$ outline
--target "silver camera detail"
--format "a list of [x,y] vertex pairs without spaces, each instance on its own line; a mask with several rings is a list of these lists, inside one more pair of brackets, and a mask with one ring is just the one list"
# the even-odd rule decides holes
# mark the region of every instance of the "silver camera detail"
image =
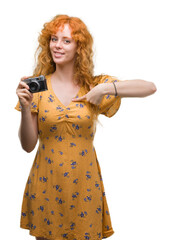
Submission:
[[46,79],[45,76],[41,75],[40,76],[32,78],[28,78],[24,80],[23,80],[29,87],[29,91],[33,93],[40,92],[48,90],[47,85]]

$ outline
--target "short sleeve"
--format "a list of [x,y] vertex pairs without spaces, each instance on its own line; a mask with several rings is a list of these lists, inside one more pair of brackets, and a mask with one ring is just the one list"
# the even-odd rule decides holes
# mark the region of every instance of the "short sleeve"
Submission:
[[[38,113],[39,111],[39,93],[37,92],[38,93],[33,93],[33,99],[31,105],[31,112],[33,112]],[[18,99],[17,105],[15,107],[16,110],[21,111],[22,108]]]
[[[111,117],[117,112],[121,104],[121,98],[120,96],[108,95],[104,95],[101,102],[99,106],[99,112],[97,113],[101,114],[105,115],[105,116],[110,118]],[[100,83],[110,83],[114,81],[114,82],[118,82],[121,80],[119,80],[115,77],[108,76],[104,75],[106,76],[102,76],[99,82]]]

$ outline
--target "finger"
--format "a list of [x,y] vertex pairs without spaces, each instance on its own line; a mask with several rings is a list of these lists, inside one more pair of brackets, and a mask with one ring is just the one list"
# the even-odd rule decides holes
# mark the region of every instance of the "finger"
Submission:
[[20,93],[22,93],[20,94],[25,93],[31,97],[29,98],[33,98],[33,94],[28,90],[24,88],[25,89],[21,89],[17,91],[19,95]]
[[78,101],[85,100],[86,99],[86,95],[83,96],[78,98],[73,98],[72,101]]
[[31,76],[24,76],[21,78],[21,82],[22,81],[28,78],[33,77]]
[[21,81],[20,81],[19,85],[19,89],[23,89],[24,88],[29,89],[29,87],[25,82]]
[[25,93],[21,93],[17,95],[19,96],[18,97],[21,99],[22,99],[30,101],[33,99],[27,94]]

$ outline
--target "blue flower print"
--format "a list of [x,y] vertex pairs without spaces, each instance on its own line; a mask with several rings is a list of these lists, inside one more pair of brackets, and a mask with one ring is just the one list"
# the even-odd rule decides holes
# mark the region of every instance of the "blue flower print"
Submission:
[[97,233],[98,238],[101,239],[101,233]]
[[30,199],[33,200],[36,198],[36,193],[32,194],[31,193]]
[[44,206],[41,206],[37,209],[40,210],[43,212],[44,210]]
[[27,184],[30,184],[31,183],[31,179],[30,176],[27,182]]
[[77,124],[72,124],[72,126],[75,130],[79,130],[81,127]]
[[90,195],[91,196],[86,196],[84,199],[85,202],[90,202],[92,200],[92,196]]
[[48,223],[46,224],[49,225],[53,223],[51,222],[50,221],[50,220],[46,218],[45,217],[44,222]]
[[61,192],[62,191],[62,187],[61,189],[60,185],[55,185],[52,187],[56,189],[56,191]]
[[79,105],[78,103],[74,106],[81,108],[85,107],[84,106],[84,105],[80,103]]
[[70,147],[76,146],[76,144],[74,143],[70,143]]
[[76,179],[75,180],[74,178],[73,183],[75,183],[77,184],[78,182],[78,178]]
[[108,231],[110,227],[107,225],[105,225],[105,227]]
[[86,177],[87,180],[91,178],[91,177],[90,173],[92,172],[88,171],[87,170],[86,175],[87,179]]
[[77,215],[80,216],[81,218],[85,218],[87,216],[87,212],[85,211],[83,212],[82,212],[79,214]]
[[48,178],[43,176],[44,177],[39,177],[39,180],[44,183],[47,182]]
[[64,175],[64,177],[68,177],[69,179],[69,172],[65,172]]
[[65,203],[65,200],[63,200],[60,198],[56,197],[55,200],[58,204],[62,204]]
[[77,199],[77,196],[80,194],[77,192],[73,193],[72,195],[73,201],[76,197]]
[[68,238],[68,233],[64,233],[66,234],[62,234],[63,239],[64,238]]
[[33,109],[37,109],[37,106],[35,102],[31,102],[33,103],[31,104]]
[[65,139],[60,136],[55,136],[55,140],[56,139],[59,141],[57,142],[62,142],[63,139]]
[[22,216],[25,217],[26,215],[26,213],[22,212]]
[[52,164],[53,162],[53,160],[49,159],[51,158],[45,157],[45,161],[46,160],[48,164]]
[[100,205],[96,210],[96,214],[97,212],[99,214],[102,210]]
[[76,224],[73,222],[70,224],[70,230],[74,230],[74,228]]
[[109,215],[109,213],[106,209],[106,214]]
[[36,225],[30,224],[29,223],[29,227],[32,229],[36,229]]
[[76,168],[77,162],[73,160],[71,160],[71,168],[74,169]]
[[50,95],[48,98],[48,102],[53,102],[54,100],[54,96]]
[[91,239],[90,238],[90,234],[89,233],[85,233],[84,238],[87,240]]
[[85,156],[88,152],[86,148],[84,151],[83,149],[81,153],[78,153],[82,156]]
[[53,132],[57,130],[57,129],[56,125],[54,125],[50,127],[50,132]]
[[70,205],[70,209],[76,208],[75,207],[75,205]]
[[100,186],[98,182],[96,181],[95,183],[95,187],[100,190]]
[[43,116],[45,117],[41,116],[43,117],[39,118],[40,123],[41,122],[45,122],[45,121],[47,117],[48,116]]

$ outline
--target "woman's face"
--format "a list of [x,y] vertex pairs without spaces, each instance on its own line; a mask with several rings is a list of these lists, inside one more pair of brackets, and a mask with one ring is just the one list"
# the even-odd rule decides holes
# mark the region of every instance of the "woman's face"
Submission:
[[72,39],[71,32],[69,25],[70,24],[65,24],[64,27],[63,32],[60,27],[59,30],[53,35],[51,35],[50,46],[50,50],[53,60],[56,64],[63,65],[70,63],[73,63],[75,60],[75,56],[77,49],[77,45],[74,39]]

